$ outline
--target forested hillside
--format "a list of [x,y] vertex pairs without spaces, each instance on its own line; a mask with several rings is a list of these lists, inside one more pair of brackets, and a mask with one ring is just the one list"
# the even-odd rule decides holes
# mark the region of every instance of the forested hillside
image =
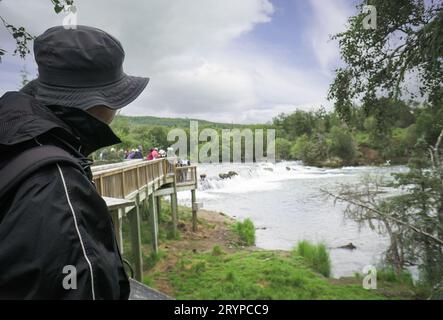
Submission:
[[[441,106],[442,102],[436,97],[432,104],[421,104],[414,102],[395,101],[387,98],[381,98],[375,101],[373,108],[365,108],[355,105],[351,108],[350,118],[346,121],[342,120],[337,112],[328,112],[321,108],[309,112],[295,109],[293,113],[279,115],[268,124],[249,125],[216,123],[197,119],[200,132],[206,128],[215,129],[219,134],[221,146],[221,129],[251,129],[254,134],[254,129],[276,129],[276,160],[301,160],[308,165],[336,167],[346,165],[381,164],[387,163],[394,164],[405,164],[418,140],[421,136],[430,143],[436,139],[443,126],[443,114]],[[173,143],[167,140],[168,131],[173,128],[183,128],[187,133],[189,139],[189,127],[191,119],[178,118],[138,117],[118,116],[112,125],[115,132],[122,140],[121,149],[128,149],[135,148],[141,145],[145,151],[152,147],[166,148]],[[200,146],[207,142],[203,141]]]

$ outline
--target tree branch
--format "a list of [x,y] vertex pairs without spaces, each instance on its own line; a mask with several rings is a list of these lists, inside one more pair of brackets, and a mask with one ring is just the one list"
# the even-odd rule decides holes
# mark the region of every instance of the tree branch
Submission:
[[441,245],[443,245],[443,240],[438,238],[433,235],[426,232],[412,225],[394,217],[384,214],[380,211],[368,206],[343,197],[339,195],[336,195],[326,190],[322,190],[322,192],[331,197],[339,201],[346,202],[352,205],[357,206],[366,210],[370,211],[383,218],[391,220],[412,230],[415,232],[427,237],[431,239]]

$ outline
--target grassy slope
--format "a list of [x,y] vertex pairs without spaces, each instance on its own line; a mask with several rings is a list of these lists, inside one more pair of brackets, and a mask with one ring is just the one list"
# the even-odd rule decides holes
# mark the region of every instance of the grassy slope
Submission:
[[268,251],[241,251],[235,253],[216,256],[210,253],[194,255],[185,254],[169,277],[176,294],[177,299],[306,299],[385,299],[385,296],[363,289],[361,285],[351,284],[333,284],[327,279],[309,269],[304,263],[303,258],[291,256],[283,253]]
[[209,125],[214,128],[231,128],[232,126],[237,127],[242,127],[246,125],[226,123],[218,123],[205,120],[184,118],[165,118],[149,116],[125,116],[121,115],[117,117],[121,119],[121,120],[128,121],[129,124],[139,125],[160,126],[172,127],[189,128],[190,121],[198,121],[200,126],[207,126]]
[[[191,213],[189,208],[179,207],[180,227],[180,236],[174,240],[170,235],[170,215],[166,201],[162,206],[162,212],[160,216],[160,254],[155,257],[150,254],[149,236],[149,227],[146,221],[142,221],[142,239],[144,250],[145,283],[178,299],[391,299],[409,299],[414,297],[410,287],[399,283],[378,281],[379,290],[369,291],[362,288],[362,280],[358,278],[334,279],[326,278],[310,269],[305,259],[290,252],[260,250],[254,247],[241,247],[238,236],[232,231],[232,221],[226,218],[220,219],[219,213],[210,213],[209,217],[218,216],[218,220],[199,217],[199,232],[191,233]],[[130,258],[131,254],[129,244],[128,230],[124,230],[125,242],[125,257]],[[213,246],[220,247],[214,251]]]

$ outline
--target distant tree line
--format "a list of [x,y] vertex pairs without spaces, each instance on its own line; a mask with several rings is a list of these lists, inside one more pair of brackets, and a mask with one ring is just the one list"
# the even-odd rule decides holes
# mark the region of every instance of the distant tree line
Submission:
[[327,112],[323,109],[309,112],[299,110],[289,114],[282,114],[274,119],[273,125],[277,130],[276,150],[278,159],[287,159],[302,160],[306,165],[325,166],[333,166],[371,164],[380,164],[388,161],[392,164],[406,164],[419,137],[424,137],[431,142],[438,135],[443,123],[443,114],[434,104],[419,104],[415,102],[405,102],[388,98],[378,98],[373,101],[374,107],[366,109],[355,105],[351,106],[347,122],[342,119],[337,111]]

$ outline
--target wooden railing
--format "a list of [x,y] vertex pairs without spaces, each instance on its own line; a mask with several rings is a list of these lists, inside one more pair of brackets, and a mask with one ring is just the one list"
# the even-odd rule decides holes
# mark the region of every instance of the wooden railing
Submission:
[[143,281],[143,263],[141,241],[140,209],[143,205],[149,210],[149,223],[151,230],[151,243],[154,253],[158,253],[158,216],[161,206],[161,197],[170,196],[171,211],[173,228],[173,235],[177,233],[177,192],[190,190],[192,199],[192,230],[197,231],[197,218],[198,204],[196,200],[197,178],[197,170],[196,166],[176,167],[175,159],[163,159],[149,161],[137,160],[127,162],[98,166],[92,168],[94,182],[98,191],[104,198],[113,221],[117,242],[121,253],[123,253],[123,217],[127,215],[130,225],[131,243],[136,280]]
[[178,185],[187,185],[196,184],[197,182],[197,170],[196,166],[187,166],[183,167],[175,167],[176,183]]
[[160,180],[165,183],[168,177],[173,177],[175,164],[172,160],[164,159],[157,159],[150,161],[141,161],[111,168],[98,171],[94,170],[93,175],[93,179],[100,194],[106,197],[121,198],[125,198],[152,182]]

